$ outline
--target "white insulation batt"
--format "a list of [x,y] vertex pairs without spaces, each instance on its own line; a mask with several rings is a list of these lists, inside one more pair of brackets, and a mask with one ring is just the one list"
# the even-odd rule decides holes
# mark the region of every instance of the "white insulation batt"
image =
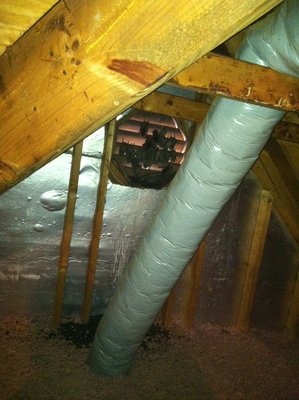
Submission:
[[[132,365],[134,354],[164,303],[169,293],[199,244],[224,205],[230,198],[259,155],[268,139],[273,127],[283,116],[282,112],[267,108],[225,99],[219,99],[212,106],[188,154],[187,158],[168,190],[157,214],[122,276],[116,292],[98,328],[90,353],[89,362],[91,369],[95,372],[113,376],[127,374]],[[299,76],[299,0],[287,0],[274,12],[250,30],[238,54],[238,58],[254,63],[264,65],[295,76]]]

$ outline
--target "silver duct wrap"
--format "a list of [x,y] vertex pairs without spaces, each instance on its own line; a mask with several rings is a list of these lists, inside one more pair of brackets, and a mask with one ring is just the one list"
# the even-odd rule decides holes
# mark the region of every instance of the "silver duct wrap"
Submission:
[[[259,155],[274,126],[282,118],[283,113],[276,110],[225,99],[218,99],[213,105],[185,161],[168,190],[155,218],[121,277],[117,290],[108,307],[100,323],[90,352],[89,363],[94,372],[114,376],[126,374],[132,366],[134,354],[177,280],[202,239],[224,205],[230,198]],[[299,75],[299,26],[298,22],[299,0],[284,1],[282,6],[249,31],[245,42],[237,55],[241,59],[271,67],[277,70],[295,75]]]

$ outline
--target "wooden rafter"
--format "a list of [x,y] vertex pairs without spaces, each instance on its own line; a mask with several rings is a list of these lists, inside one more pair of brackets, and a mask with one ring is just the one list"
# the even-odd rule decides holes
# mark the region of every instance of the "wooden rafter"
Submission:
[[58,3],[5,53],[0,57],[0,94],[2,98],[0,105],[0,193],[6,190],[122,112],[212,49],[277,5],[282,0],[252,0],[241,2],[237,0],[208,0],[203,3],[196,0],[180,1],[174,4],[165,0],[146,2],[142,0],[106,0],[99,2],[91,0],[65,0]]
[[58,1],[56,0],[28,0],[24,1],[16,0],[0,1],[0,55],[3,53],[33,25],[46,12]]

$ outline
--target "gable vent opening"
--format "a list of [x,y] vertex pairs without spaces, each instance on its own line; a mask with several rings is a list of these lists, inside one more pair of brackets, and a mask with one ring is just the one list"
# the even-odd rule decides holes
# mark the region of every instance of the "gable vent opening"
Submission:
[[[131,187],[161,189],[169,184],[175,175],[184,160],[188,145],[187,138],[179,122],[171,117],[159,115],[154,113],[139,111],[135,111],[121,118],[117,121],[116,134],[112,160],[114,167],[114,173],[110,174],[110,178],[113,183],[131,186]],[[118,170],[115,174],[115,168]]]

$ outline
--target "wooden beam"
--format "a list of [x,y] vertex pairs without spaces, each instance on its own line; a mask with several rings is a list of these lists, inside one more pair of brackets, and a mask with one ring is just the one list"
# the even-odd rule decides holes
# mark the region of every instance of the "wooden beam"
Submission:
[[[247,28],[242,31],[239,32],[235,35],[225,42],[225,46],[227,49],[231,57],[235,57],[236,53],[242,42],[248,30],[248,28]],[[289,122],[293,124],[299,125],[299,113],[292,112],[288,112],[283,119],[285,122]]]
[[[206,103],[191,100],[181,97],[157,92],[153,92],[134,105],[133,107],[137,109],[174,117],[178,119],[193,121],[198,123],[202,123],[209,109],[210,105]],[[276,125],[273,131],[272,136],[278,139],[292,142],[299,143],[299,125],[293,123],[289,123],[285,121],[282,121]]]
[[149,95],[133,106],[136,109],[145,111],[157,113],[170,116],[180,119],[194,121],[202,123],[208,111],[210,106],[208,104],[191,100],[186,99],[182,97],[170,95],[158,92],[154,92]]
[[86,283],[82,311],[81,322],[84,324],[88,323],[92,301],[94,283],[99,247],[103,218],[109,174],[110,165],[112,156],[115,133],[115,119],[109,123],[109,126],[105,133],[105,140],[103,156],[101,163],[100,176],[100,181],[98,187],[96,207],[94,215],[92,235],[89,251],[89,258],[88,267],[86,275]]
[[146,2],[142,0],[104,0],[99,2],[91,0],[63,0],[56,5],[12,46],[10,50],[0,57],[0,93],[2,100],[0,104],[0,193],[6,190],[128,108],[209,51],[279,4],[282,0],[250,0],[245,2],[236,0],[208,0],[203,3],[196,0],[180,1],[175,5],[167,0]]
[[243,101],[287,111],[299,111],[299,79],[293,77],[262,66],[211,53],[200,59],[171,79],[170,83],[185,88],[210,94],[223,96],[232,99]]
[[253,171],[264,188],[265,189],[271,191],[274,198],[274,205],[278,213],[296,242],[299,243],[299,218],[298,185],[298,180],[292,170],[278,144],[270,140],[268,144],[253,167]]
[[58,327],[61,321],[63,305],[64,292],[67,273],[69,255],[73,228],[73,224],[77,194],[78,184],[79,178],[81,157],[82,153],[83,141],[77,144],[74,148],[74,151],[72,155],[72,161],[69,184],[66,208],[64,222],[63,232],[61,242],[59,264],[58,262],[57,278],[54,307],[53,327]]
[[58,1],[56,0],[28,0],[24,1],[16,0],[0,1],[0,18],[1,22],[0,27],[0,55],[5,51],[18,39],[40,18]]
[[262,191],[260,198],[258,210],[253,231],[251,223],[249,225],[247,234],[252,238],[249,241],[249,246],[244,246],[243,252],[245,252],[243,256],[243,279],[241,283],[241,293],[235,325],[236,329],[243,331],[247,331],[249,327],[251,312],[255,295],[265,241],[272,208],[273,199],[269,191]]

